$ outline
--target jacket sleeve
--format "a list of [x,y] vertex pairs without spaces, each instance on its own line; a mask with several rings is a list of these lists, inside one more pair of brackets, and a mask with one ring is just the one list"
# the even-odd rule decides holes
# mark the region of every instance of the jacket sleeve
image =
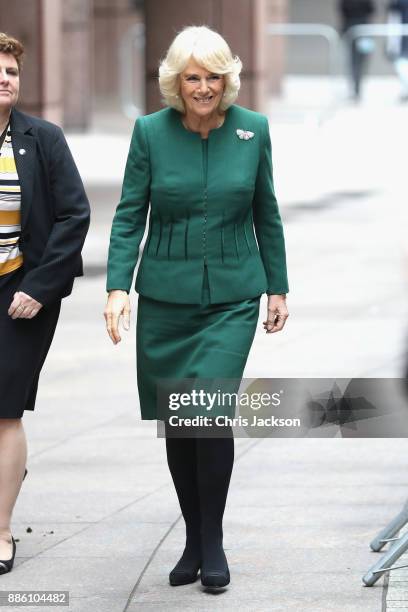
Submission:
[[143,118],[138,118],[135,124],[126,165],[121,197],[114,217],[111,231],[107,271],[107,291],[119,289],[129,292],[132,284],[133,275],[138,257],[140,243],[144,233],[149,205],[151,173],[147,141],[145,136]]
[[271,154],[271,143],[267,118],[263,116],[260,157],[253,202],[253,214],[255,231],[261,257],[264,266],[267,279],[267,294],[284,294],[289,291],[287,277],[285,244],[281,219],[274,191]]
[[60,298],[65,289],[79,272],[81,264],[81,253],[90,222],[90,207],[81,178],[63,133],[61,129],[56,127],[56,136],[50,151],[48,172],[50,189],[53,205],[53,225],[42,256],[37,266],[26,273],[18,290],[26,293],[44,305],[48,304]]

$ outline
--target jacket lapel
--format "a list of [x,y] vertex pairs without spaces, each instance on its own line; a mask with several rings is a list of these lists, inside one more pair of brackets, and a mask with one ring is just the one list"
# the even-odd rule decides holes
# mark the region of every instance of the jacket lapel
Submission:
[[11,115],[11,131],[13,150],[21,191],[21,228],[23,230],[28,219],[33,197],[35,160],[36,156],[36,141],[32,133],[32,126],[27,116],[13,109]]

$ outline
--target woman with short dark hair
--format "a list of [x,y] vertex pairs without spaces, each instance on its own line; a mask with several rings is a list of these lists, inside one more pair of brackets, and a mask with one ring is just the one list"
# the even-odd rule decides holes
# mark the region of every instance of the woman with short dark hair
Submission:
[[26,410],[34,410],[39,376],[52,341],[59,315],[61,299],[71,293],[75,276],[83,275],[81,252],[89,224],[89,204],[79,175],[61,129],[47,121],[26,115],[15,108],[18,99],[23,52],[22,43],[4,33],[0,33],[0,347],[0,575],[11,571],[14,561],[16,546],[10,530],[12,512],[24,477],[27,453],[25,435],[21,418]]

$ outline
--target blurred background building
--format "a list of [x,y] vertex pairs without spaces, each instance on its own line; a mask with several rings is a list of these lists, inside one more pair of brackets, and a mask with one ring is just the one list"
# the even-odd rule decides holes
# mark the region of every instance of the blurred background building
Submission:
[[[90,128],[95,120],[120,111],[130,97],[142,112],[151,112],[161,107],[156,82],[158,62],[177,30],[191,23],[206,24],[220,31],[243,61],[242,87],[239,103],[265,111],[270,96],[282,93],[283,76],[326,77],[330,70],[327,40],[319,36],[287,36],[268,35],[266,25],[275,23],[324,24],[339,29],[338,0],[14,0],[0,0],[0,29],[23,40],[27,50],[20,106],[27,112],[44,116],[72,130],[80,131]],[[370,66],[371,73],[377,75],[391,75],[393,70],[384,53],[384,39],[377,42]],[[377,0],[374,21],[385,22],[387,0]],[[133,41],[128,38],[133,27]]]
[[[245,372],[246,378],[399,378],[407,374],[408,286],[406,146],[408,139],[408,105],[400,101],[400,86],[392,63],[386,58],[386,36],[374,37],[360,101],[354,100],[347,78],[346,48],[339,36],[341,23],[336,0],[0,0],[0,29],[20,38],[27,47],[20,107],[28,113],[41,115],[63,126],[91,202],[92,219],[84,250],[85,276],[77,282],[73,298],[63,304],[63,323],[59,326],[43,376],[38,401],[42,414],[24,416],[30,440],[32,472],[15,519],[20,523],[22,562],[15,575],[15,588],[36,589],[67,584],[75,610],[134,610],[169,607],[167,591],[163,605],[157,581],[174,544],[178,526],[161,465],[162,440],[153,440],[156,424],[139,421],[135,372],[134,323],[137,308],[135,291],[131,292],[133,327],[113,349],[104,326],[106,260],[113,214],[119,199],[135,112],[151,112],[160,108],[156,79],[158,63],[176,32],[186,25],[207,24],[220,31],[243,61],[242,88],[237,103],[265,112],[270,120],[275,188],[285,228],[290,291],[288,301],[290,317],[283,333],[267,336],[259,323]],[[367,547],[369,535],[388,522],[406,498],[405,446],[393,440],[287,440],[274,438],[244,447],[231,527],[251,516],[246,542],[234,551],[257,580],[257,601],[281,601],[282,609],[315,612],[319,610],[406,610],[407,569],[384,589],[361,589],[359,577],[372,562]],[[282,573],[271,571],[268,563],[259,577],[259,555],[266,542],[284,561]],[[376,0],[375,24],[387,22],[387,0]],[[189,605],[171,600],[171,609],[202,609],[202,593]],[[39,519],[26,535],[27,508],[36,508]],[[351,426],[327,434],[351,439],[359,434]],[[231,590],[230,607],[242,607],[242,590]],[[251,506],[242,496],[241,485],[251,481]],[[114,550],[120,572],[105,572]],[[262,296],[260,316],[266,315],[267,300]],[[140,542],[136,558],[128,542]],[[126,607],[127,592],[136,607]]]

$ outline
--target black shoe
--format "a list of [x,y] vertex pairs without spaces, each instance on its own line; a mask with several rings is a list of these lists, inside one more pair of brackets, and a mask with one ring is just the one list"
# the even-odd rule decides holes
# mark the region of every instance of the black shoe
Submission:
[[184,570],[174,569],[169,573],[169,581],[171,586],[177,586],[184,585],[192,583],[196,581],[198,577],[198,573],[200,568],[198,567],[197,569],[193,568],[191,570],[183,569]]
[[227,586],[230,582],[230,574],[228,569],[225,571],[201,571],[201,582],[203,586],[210,588],[221,588]]
[[169,576],[169,581],[171,586],[176,586],[183,585],[195,582],[197,579],[201,564],[201,560],[198,561],[196,558],[186,556],[186,549],[179,561],[170,573]]
[[230,574],[226,557],[222,546],[216,546],[212,550],[207,550],[207,554],[204,553],[204,561],[201,568],[201,582],[203,586],[213,588],[219,588],[224,587],[230,583]]
[[0,575],[3,574],[7,573],[11,571],[13,567],[15,555],[16,553],[16,544],[14,538],[12,537],[13,550],[11,559],[7,560],[0,560]]

